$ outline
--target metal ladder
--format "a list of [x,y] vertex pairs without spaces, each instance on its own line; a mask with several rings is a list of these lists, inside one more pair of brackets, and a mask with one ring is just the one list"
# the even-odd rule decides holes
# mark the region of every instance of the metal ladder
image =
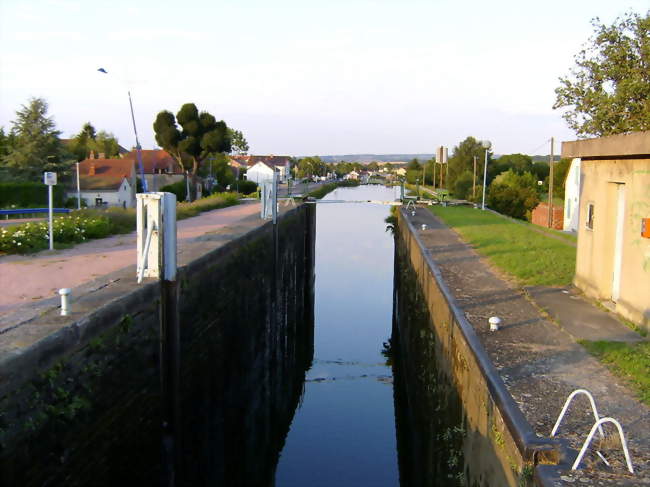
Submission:
[[[592,394],[585,389],[576,389],[568,397],[559,415],[550,435],[552,438],[556,434],[563,418],[571,402],[576,395],[583,394],[587,396],[589,400],[595,420],[595,422],[580,451],[571,469],[576,471],[592,440],[597,429],[602,439],[605,436],[601,425],[608,422],[614,424],[617,429],[623,450],[629,472],[634,473],[632,464],[626,442],[624,433],[620,424],[616,419],[609,417],[600,418]],[[610,466],[609,462],[606,460],[600,451],[596,451],[599,457],[604,461],[607,466]]]

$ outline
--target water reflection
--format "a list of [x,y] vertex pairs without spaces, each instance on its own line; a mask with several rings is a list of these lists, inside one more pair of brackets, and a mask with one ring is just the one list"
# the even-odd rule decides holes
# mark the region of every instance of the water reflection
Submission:
[[[393,238],[385,229],[384,220],[388,214],[388,206],[353,203],[318,204],[317,216],[315,306],[315,360],[307,376],[302,404],[296,413],[277,468],[276,486],[394,486],[398,484],[392,382],[392,371],[382,353],[382,345],[390,334],[392,309],[393,259]],[[357,200],[394,200],[395,189],[378,186],[365,186],[356,188],[340,188],[329,194],[326,199]]]

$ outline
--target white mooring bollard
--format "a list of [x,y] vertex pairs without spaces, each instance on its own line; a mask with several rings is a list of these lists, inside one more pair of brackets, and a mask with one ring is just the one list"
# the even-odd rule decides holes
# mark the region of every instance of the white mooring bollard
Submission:
[[69,296],[71,292],[71,288],[62,288],[58,291],[61,298],[61,307],[60,316],[69,316]]
[[489,318],[490,331],[492,332],[494,331],[498,331],[501,323],[501,319],[498,317],[494,316]]

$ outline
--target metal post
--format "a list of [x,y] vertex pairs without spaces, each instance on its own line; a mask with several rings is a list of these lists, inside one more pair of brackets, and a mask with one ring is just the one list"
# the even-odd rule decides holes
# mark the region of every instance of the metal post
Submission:
[[79,162],[77,162],[76,165],[76,173],[77,193],[77,209],[81,208],[80,187],[80,177],[79,166]]
[[274,167],[273,173],[271,201],[272,201],[272,216],[273,224],[276,225],[277,223],[277,189],[278,185],[277,176],[277,172]]
[[49,250],[54,250],[53,241],[53,190],[52,185],[48,185],[48,190],[49,212]]
[[144,172],[141,151],[141,146],[139,142],[135,120],[130,90],[129,89],[128,95],[132,120],[136,141],[136,152],[142,183],[143,190],[145,193],[148,192],[148,187]]
[[484,173],[483,184],[482,205],[482,210],[485,210],[485,202],[486,184],[487,170],[487,166],[488,148],[485,148],[485,152]]
[[420,196],[419,179],[420,178],[416,178],[416,195],[418,199]]
[[432,181],[432,185],[435,192],[436,186],[436,176],[435,178],[436,172],[436,162],[434,161],[432,165],[433,167]]

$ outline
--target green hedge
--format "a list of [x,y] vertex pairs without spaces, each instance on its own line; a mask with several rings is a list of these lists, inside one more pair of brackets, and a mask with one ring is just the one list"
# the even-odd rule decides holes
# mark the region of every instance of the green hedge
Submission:
[[[0,184],[0,208],[9,208],[13,206],[17,208],[35,208],[48,206],[48,192],[47,187],[44,183],[28,182],[4,182]],[[55,185],[53,188],[53,198],[55,207],[62,207],[65,202],[65,191],[62,185]]]

